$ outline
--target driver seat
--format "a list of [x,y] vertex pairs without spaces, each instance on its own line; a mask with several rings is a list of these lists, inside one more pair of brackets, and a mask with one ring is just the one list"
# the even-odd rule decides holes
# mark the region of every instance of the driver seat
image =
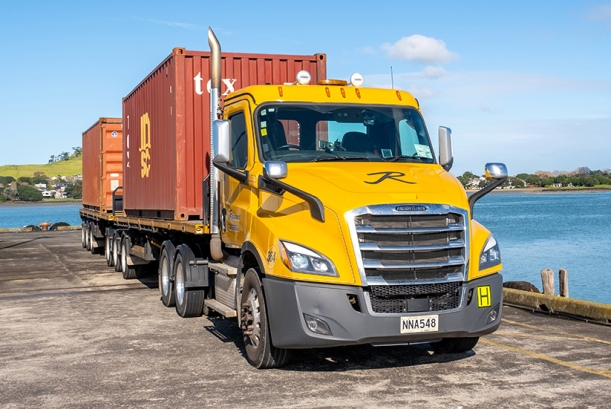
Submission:
[[342,147],[347,151],[357,152],[361,152],[365,153],[374,151],[374,149],[372,141],[366,133],[360,132],[347,132],[342,139]]
[[271,147],[274,150],[279,147],[287,144],[287,140],[284,127],[281,122],[277,120],[273,120],[267,128],[268,136]]

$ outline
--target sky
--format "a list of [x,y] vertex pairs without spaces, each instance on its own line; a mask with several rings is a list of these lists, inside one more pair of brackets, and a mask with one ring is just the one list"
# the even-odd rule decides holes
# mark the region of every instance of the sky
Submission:
[[485,1],[363,1],[337,2],[313,0],[307,2],[275,1],[114,1],[2,1],[0,31],[0,165],[48,163],[49,157],[82,145],[80,136],[100,117],[121,117],[121,100],[176,47],[208,52],[207,29],[212,26],[224,51],[275,54],[327,54],[327,77],[347,80],[356,71],[364,76],[366,86],[394,88],[411,92],[418,99],[435,149],[439,125],[450,127],[453,132],[454,166],[451,171],[457,176],[467,171],[482,175],[486,162],[504,162],[511,175],[545,170],[571,171],[583,166],[594,170],[611,169],[611,1],[550,0],[497,2]]

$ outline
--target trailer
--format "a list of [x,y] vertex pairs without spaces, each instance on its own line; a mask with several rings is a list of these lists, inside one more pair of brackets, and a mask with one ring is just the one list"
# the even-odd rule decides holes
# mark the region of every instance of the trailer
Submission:
[[499,162],[484,165],[490,184],[470,197],[450,171],[453,160],[451,129],[439,127],[439,152],[436,156],[417,100],[406,91],[363,87],[364,77],[355,73],[349,80],[327,79],[325,53],[310,56],[222,53],[215,34],[209,29],[210,52],[195,52],[177,48],[123,99],[123,185],[114,190],[110,212],[83,205],[84,242],[104,247],[107,263],[127,279],[137,278],[147,269],[156,269],[162,303],[185,318],[216,313],[236,321],[242,331],[247,359],[256,368],[280,367],[288,361],[292,350],[361,344],[392,345],[430,343],[437,352],[464,352],[474,347],[480,337],[495,331],[500,324],[502,299],[502,265],[498,244],[490,231],[473,219],[473,203],[507,179],[507,168]]

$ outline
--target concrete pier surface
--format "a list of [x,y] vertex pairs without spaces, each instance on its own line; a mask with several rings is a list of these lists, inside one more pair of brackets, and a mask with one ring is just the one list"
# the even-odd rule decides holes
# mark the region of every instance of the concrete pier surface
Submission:
[[128,281],[106,265],[103,256],[91,254],[81,247],[79,231],[0,234],[0,408],[42,407],[47,408],[171,407],[260,408],[540,408],[608,407],[611,398],[611,327],[539,314],[511,307],[504,307],[502,325],[497,332],[481,339],[473,351],[460,354],[435,355],[429,345],[386,347],[361,346],[297,351],[292,362],[282,369],[258,370],[251,367],[243,356],[241,335],[234,320],[219,317],[183,319],[160,303],[156,275]]

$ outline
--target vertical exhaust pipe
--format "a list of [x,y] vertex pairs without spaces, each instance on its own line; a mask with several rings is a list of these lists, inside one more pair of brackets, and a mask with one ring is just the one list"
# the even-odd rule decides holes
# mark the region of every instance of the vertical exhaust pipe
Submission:
[[220,44],[212,29],[209,26],[208,35],[209,46],[211,51],[210,62],[211,88],[210,91],[210,157],[210,213],[210,230],[211,234],[210,249],[210,254],[213,259],[221,261],[226,257],[222,249],[222,244],[220,236],[219,223],[219,203],[218,172],[212,162],[217,152],[214,151],[213,132],[213,121],[217,119],[220,111],[220,106],[219,99],[221,83],[221,49]]

